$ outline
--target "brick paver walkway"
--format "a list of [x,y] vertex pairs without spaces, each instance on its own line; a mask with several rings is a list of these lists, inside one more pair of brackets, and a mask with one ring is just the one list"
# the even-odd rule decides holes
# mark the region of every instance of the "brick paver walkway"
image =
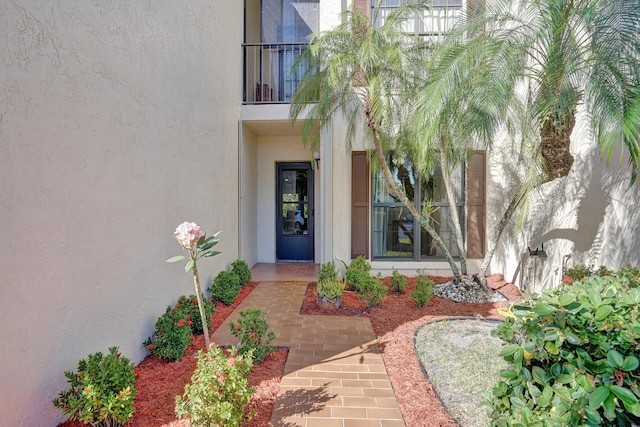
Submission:
[[378,350],[377,340],[368,318],[356,317],[299,315],[299,311],[307,286],[308,281],[262,281],[212,336],[212,340],[219,345],[237,345],[237,339],[230,334],[229,321],[239,319],[238,312],[250,308],[266,309],[269,326],[277,335],[275,345],[286,346],[290,349],[279,393],[276,400],[271,420],[272,426],[303,427],[396,427],[405,426],[381,357]]

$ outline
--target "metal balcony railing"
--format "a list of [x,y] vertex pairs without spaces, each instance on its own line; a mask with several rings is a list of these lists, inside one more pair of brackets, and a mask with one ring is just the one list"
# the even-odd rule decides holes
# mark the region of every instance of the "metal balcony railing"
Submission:
[[265,104],[290,103],[293,95],[307,68],[304,64],[294,70],[292,67],[296,60],[308,47],[308,43],[245,43],[243,47],[244,75],[243,104]]

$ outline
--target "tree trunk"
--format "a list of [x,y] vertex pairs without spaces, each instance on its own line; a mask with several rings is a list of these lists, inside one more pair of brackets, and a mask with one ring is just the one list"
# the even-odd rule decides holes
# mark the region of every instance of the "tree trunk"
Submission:
[[205,341],[205,351],[208,351],[210,343],[210,340],[206,316],[203,303],[203,297],[200,284],[199,279],[196,263],[194,258],[193,272],[194,282],[198,304],[202,325]]
[[441,148],[441,158],[440,160],[442,173],[450,209],[451,211],[451,218],[454,228],[456,240],[456,244],[458,249],[460,261],[460,273],[463,275],[467,275],[467,263],[466,250],[462,233],[454,190],[452,185],[448,162],[446,160],[444,145]]
[[490,264],[497,247],[497,245],[500,240],[503,233],[514,214],[521,200],[519,191],[512,199],[507,209],[504,213],[497,227],[494,232],[493,239],[489,242],[489,246],[480,269],[480,274],[482,277],[486,276],[486,272]]
[[541,153],[544,159],[547,170],[548,177],[548,181],[567,176],[572,166],[574,159],[570,152],[570,137],[575,124],[575,109],[565,113],[558,111],[547,117],[541,126],[540,130],[541,142]]

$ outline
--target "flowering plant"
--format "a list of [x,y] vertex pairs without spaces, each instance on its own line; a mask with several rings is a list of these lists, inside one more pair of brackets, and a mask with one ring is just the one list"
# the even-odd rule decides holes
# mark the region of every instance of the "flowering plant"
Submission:
[[175,413],[180,418],[187,418],[192,426],[212,426],[237,427],[253,415],[251,411],[245,415],[244,410],[256,390],[248,384],[248,377],[253,364],[251,352],[244,354],[237,354],[236,350],[232,348],[228,357],[221,348],[212,343],[207,352],[199,351],[197,355],[197,366],[190,383],[185,385],[183,396],[175,396]]
[[255,363],[259,364],[264,360],[267,355],[276,349],[269,344],[276,338],[275,332],[269,330],[269,325],[266,318],[266,311],[255,308],[250,308],[245,311],[239,311],[240,318],[237,323],[233,321],[230,322],[230,329],[232,334],[241,341],[239,351],[242,354],[251,354]]
[[[197,224],[190,222],[184,222],[175,229],[174,235],[180,246],[189,252],[188,260],[185,266],[185,272],[193,271],[193,277],[202,325],[202,329],[205,337],[205,345],[209,348],[209,336],[201,288],[197,268],[196,262],[199,258],[206,257],[211,257],[221,253],[212,249],[219,242],[218,238],[219,232],[207,237]],[[182,255],[178,255],[168,259],[166,262],[174,263],[188,258]]]

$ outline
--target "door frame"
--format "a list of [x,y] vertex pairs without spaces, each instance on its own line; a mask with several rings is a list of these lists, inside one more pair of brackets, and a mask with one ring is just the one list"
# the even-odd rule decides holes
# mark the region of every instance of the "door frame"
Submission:
[[[314,171],[311,162],[296,161],[292,162],[281,162],[276,162],[275,197],[275,226],[276,262],[315,262],[315,234],[314,230],[315,222],[314,191]],[[307,227],[307,235],[291,234],[283,234],[282,207],[282,186],[280,180],[282,170],[304,170],[308,171],[307,178],[307,193],[308,199],[307,203],[308,215],[306,227]],[[306,242],[305,251],[308,251],[308,257],[301,259],[291,259],[291,257],[281,257],[280,253],[281,251],[280,245],[288,241],[299,241],[294,243]]]

